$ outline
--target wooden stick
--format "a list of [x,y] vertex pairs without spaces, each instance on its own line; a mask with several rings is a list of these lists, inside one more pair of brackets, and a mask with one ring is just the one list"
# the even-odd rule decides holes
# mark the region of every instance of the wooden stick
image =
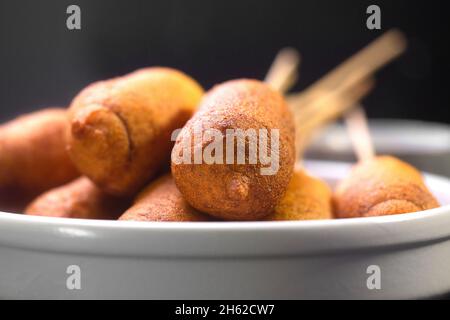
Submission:
[[349,135],[351,141],[355,152],[359,161],[364,161],[372,159],[375,155],[374,146],[372,141],[365,111],[361,105],[357,105],[357,106],[348,112],[344,118]]
[[297,117],[298,121],[297,127],[301,130],[316,128],[317,126],[325,124],[325,122],[331,121],[340,116],[355,106],[356,102],[369,92],[373,88],[374,82],[373,80],[368,80],[357,85],[347,91],[335,96],[330,94],[327,98],[321,99],[321,103],[323,106],[317,104],[315,113],[299,113]]
[[288,102],[294,114],[294,118],[296,129],[296,145],[299,152],[304,149],[304,143],[309,139],[305,139],[305,135],[309,137],[311,132],[344,114],[355,103],[369,92],[373,85],[374,81],[369,79],[364,83],[359,82],[361,78],[360,74],[364,73],[364,69],[356,70],[335,88],[323,93],[315,99],[308,102],[302,96],[289,99]]
[[310,140],[313,133],[328,123],[334,120],[346,112],[371,91],[374,85],[373,79],[369,79],[364,82],[359,83],[350,88],[346,91],[330,94],[320,99],[320,102],[316,103],[314,108],[316,112],[299,112],[295,118],[296,126],[296,146],[297,156],[301,157],[305,148]]
[[334,89],[346,78],[352,74],[356,70],[365,70],[359,74],[359,81],[368,77],[380,68],[401,54],[406,48],[406,40],[403,34],[397,30],[390,30],[344,62],[319,80],[303,92],[300,97],[305,103],[318,97],[324,92]]
[[[323,77],[305,91],[290,98],[289,102],[294,111],[296,128],[296,145],[297,155],[300,156],[310,136],[311,132],[331,121],[347,111],[365,95],[371,90],[372,86],[370,82],[358,85],[378,69],[402,53],[406,47],[406,41],[402,33],[396,30],[391,30],[384,34]],[[284,90],[287,76],[291,71],[285,65],[295,65],[295,55],[283,50],[276,58],[273,66],[265,79],[279,90]],[[360,87],[357,91],[349,94],[350,89]],[[296,111],[297,107],[304,110]],[[278,71],[282,76],[277,75]]]
[[298,77],[297,69],[300,63],[300,55],[296,49],[290,48],[285,48],[280,50],[270,68],[266,76],[265,81],[277,90],[284,93],[288,91],[295,83]]

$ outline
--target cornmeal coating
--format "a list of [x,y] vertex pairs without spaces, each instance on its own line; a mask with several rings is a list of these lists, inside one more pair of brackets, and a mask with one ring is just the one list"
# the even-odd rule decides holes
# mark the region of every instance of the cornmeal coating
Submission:
[[69,218],[94,219],[115,219],[130,205],[130,200],[116,198],[105,193],[98,188],[86,177],[80,177],[72,182],[60,187],[48,191],[37,198],[26,208],[25,213],[29,215]]
[[172,146],[171,136],[174,130],[182,127],[194,112],[203,94],[202,88],[191,78],[177,70],[159,67],[152,67],[139,70],[121,77],[94,83],[85,88],[71,103],[70,112],[69,152],[73,161],[81,172],[88,177],[99,187],[106,192],[119,196],[135,194],[151,180],[169,160]]
[[[258,220],[271,213],[284,194],[293,172],[295,158],[294,143],[294,136],[295,130],[292,116],[282,96],[267,85],[257,80],[241,79],[226,82],[215,87],[206,95],[201,104],[199,110],[180,132],[172,152],[172,174],[179,189],[188,203],[199,211],[205,212],[218,218],[229,220]],[[259,133],[262,128],[271,133],[273,129],[279,130],[279,149],[271,151],[279,153],[278,170],[272,175],[263,175],[260,168],[267,168],[259,156],[255,165],[250,163],[246,157],[245,164],[238,164],[236,151],[234,155],[234,161],[226,161],[226,147],[223,152],[223,163],[216,163],[210,164],[203,160],[200,164],[195,162],[195,153],[200,152],[204,154],[212,140],[203,139],[199,142],[193,138],[198,130],[206,131],[212,129],[220,131],[225,137],[227,129],[255,129]],[[186,147],[185,142],[191,140],[188,150],[192,156],[190,163],[181,162],[173,159],[183,157]],[[249,138],[246,142],[246,155],[249,156]],[[270,133],[268,147],[272,146]],[[260,147],[258,143],[257,152],[260,155]],[[270,149],[263,153],[270,155]]]
[[[16,203],[23,201],[28,201],[45,191],[68,182],[76,178],[79,174],[69,157],[66,150],[67,141],[65,134],[68,124],[66,110],[61,108],[49,108],[21,116],[0,126],[0,202]],[[13,205],[17,208],[22,205]]]
[[380,156],[373,159],[358,163],[352,170],[349,176],[344,179],[338,186],[335,193],[334,199],[337,218],[343,218],[378,216],[389,215],[421,211],[438,207],[438,203],[426,186],[420,172],[410,165],[398,159],[391,156]]
[[176,186],[171,174],[166,174],[153,182],[138,195],[133,206],[126,211],[118,220],[139,221],[164,221],[177,222],[200,221],[209,221],[213,219],[207,215],[201,213],[193,208],[186,202]]
[[310,175],[304,170],[300,168],[295,170],[284,196],[276,207],[274,212],[265,218],[265,220],[310,220],[333,219],[332,196],[332,192],[329,186],[323,181]]

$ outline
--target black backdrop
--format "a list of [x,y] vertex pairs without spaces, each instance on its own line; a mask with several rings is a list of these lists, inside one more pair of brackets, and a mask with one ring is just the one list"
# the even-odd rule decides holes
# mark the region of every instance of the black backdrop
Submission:
[[[439,45],[447,40],[436,34],[442,27],[436,13],[443,10],[439,1],[417,2],[402,0],[389,1],[325,0],[265,1],[261,0],[221,1],[129,0],[125,1],[71,0],[42,1],[1,0],[0,8],[0,121],[22,112],[52,105],[67,105],[72,97],[84,86],[92,81],[126,73],[140,67],[152,65],[164,65],[179,68],[193,76],[207,88],[218,82],[238,77],[262,78],[279,48],[287,45],[295,47],[302,52],[301,77],[296,89],[304,88],[351,54],[382,32],[368,30],[365,25],[366,9],[369,4],[378,4],[382,10],[382,26],[384,31],[397,26],[407,34],[410,44],[408,53],[378,74],[376,90],[365,101],[370,117],[397,117],[430,120],[450,123],[446,84],[437,80],[448,71],[448,64],[443,64],[445,55]],[[69,31],[66,27],[66,9],[69,4],[79,4],[82,12],[82,31]]]

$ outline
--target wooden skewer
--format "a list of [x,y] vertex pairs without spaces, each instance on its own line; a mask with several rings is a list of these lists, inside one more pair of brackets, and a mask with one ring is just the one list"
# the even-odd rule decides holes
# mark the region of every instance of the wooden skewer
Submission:
[[[317,99],[306,107],[302,108],[294,106],[296,122],[297,132],[301,132],[302,139],[297,138],[297,150],[299,150],[314,129],[340,116],[343,112],[369,91],[370,83],[360,84],[355,83],[357,78],[353,75],[338,87]],[[297,75],[296,71],[300,60],[300,55],[295,49],[289,48],[285,48],[278,53],[266,77],[265,81],[278,90],[282,92],[288,89]],[[350,94],[346,92],[351,90]]]
[[406,40],[403,34],[397,30],[390,30],[384,34],[360,51],[348,59],[315,83],[303,92],[300,97],[303,103],[313,100],[325,92],[332,90],[336,87],[356,70],[364,70],[358,74],[361,80],[368,77],[380,68],[401,54],[406,48]]
[[321,99],[320,105],[318,104],[315,106],[316,112],[312,113],[300,113],[296,118],[296,146],[297,156],[301,157],[305,148],[310,140],[313,134],[317,132],[319,128],[339,117],[351,108],[370,92],[374,86],[374,80],[369,79],[364,82],[357,84],[346,91],[328,95],[328,97]]
[[[358,86],[358,83],[368,78],[378,69],[402,53],[406,47],[406,41],[402,33],[396,30],[391,30],[374,41],[323,77],[303,92],[293,96],[289,100],[290,104],[293,108],[296,120],[297,129],[296,140],[297,151],[303,151],[311,132],[324,125],[335,117],[339,116],[339,112],[343,113],[349,110],[353,104],[349,104],[344,107],[341,106],[342,101],[337,103],[338,107],[334,106],[330,113],[320,109],[329,107],[327,104],[333,105],[333,101],[337,102],[344,92],[348,92],[353,87]],[[355,103],[370,91],[370,87],[367,91],[362,90],[362,95],[357,99],[353,101]],[[296,112],[297,107],[303,109]],[[352,99],[348,99],[347,103]],[[342,109],[338,109],[340,105]]]
[[[290,98],[289,102],[294,111],[296,128],[296,149],[300,157],[303,150],[313,131],[331,121],[347,111],[372,89],[373,82],[369,80],[364,83],[362,81],[367,78],[378,69],[399,55],[405,50],[406,42],[401,32],[395,30],[391,30],[380,37],[323,77],[305,91]],[[295,76],[295,71],[300,59],[298,53],[293,49],[283,49],[277,56],[266,77],[266,82],[270,83],[273,87],[283,92],[287,91]],[[370,144],[366,150],[358,149],[365,153],[370,155]],[[357,126],[354,119],[352,125]],[[359,124],[360,130],[363,125]]]
[[[320,105],[316,105],[317,112],[311,113],[299,113],[297,119],[299,120],[297,127],[303,130],[316,127],[317,125],[322,124],[326,121],[334,120],[334,117],[338,117],[342,114],[346,112],[351,108],[353,108],[357,101],[369,92],[373,87],[374,81],[371,79],[356,85],[347,91],[334,95],[330,95],[320,101]],[[354,102],[352,103],[348,104],[350,102]]]
[[375,155],[375,149],[371,137],[370,130],[368,125],[366,113],[361,105],[357,105],[357,106],[347,113],[345,117],[344,117],[346,125],[352,145],[357,157],[358,161],[364,161],[372,159]]
[[300,156],[313,131],[342,115],[367,94],[372,89],[374,81],[371,79],[366,79],[365,82],[361,82],[360,74],[364,72],[362,69],[354,72],[342,82],[334,89],[324,93],[319,96],[306,105],[302,105],[305,100],[296,98],[288,100],[294,113],[294,117],[296,128],[296,154]]
[[[355,70],[351,75],[347,77],[337,86],[331,90],[324,91],[313,100],[311,100],[307,104],[303,94],[296,96],[292,98],[292,96],[288,98],[288,102],[293,111],[295,117],[298,118],[300,115],[306,123],[309,121],[308,117],[314,117],[317,113],[328,112],[325,109],[327,104],[334,100],[351,91],[361,83],[362,83],[361,78],[361,74],[365,71],[361,70]],[[297,122],[297,126],[302,126],[304,122]]]
[[284,93],[288,91],[295,83],[298,77],[297,69],[300,63],[300,55],[296,49],[290,48],[285,48],[280,50],[270,68],[268,72],[264,81],[271,85],[274,88],[279,91]]

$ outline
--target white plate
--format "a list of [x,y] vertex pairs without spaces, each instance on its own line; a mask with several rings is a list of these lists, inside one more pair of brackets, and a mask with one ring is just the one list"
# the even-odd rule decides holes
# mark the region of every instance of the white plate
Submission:
[[[83,220],[28,216],[0,213],[0,298],[60,298],[69,299],[88,298],[187,299],[297,299],[320,298],[416,298],[436,296],[450,291],[450,180],[436,176],[426,175],[427,184],[444,206],[425,212],[383,217],[320,221],[275,222],[209,222],[187,223],[154,223]],[[333,184],[347,173],[348,165],[334,162],[307,162],[307,168]],[[381,290],[367,288],[368,266],[378,266],[381,273]],[[66,280],[74,280],[66,271],[72,264],[80,267],[81,290],[68,290]]]

